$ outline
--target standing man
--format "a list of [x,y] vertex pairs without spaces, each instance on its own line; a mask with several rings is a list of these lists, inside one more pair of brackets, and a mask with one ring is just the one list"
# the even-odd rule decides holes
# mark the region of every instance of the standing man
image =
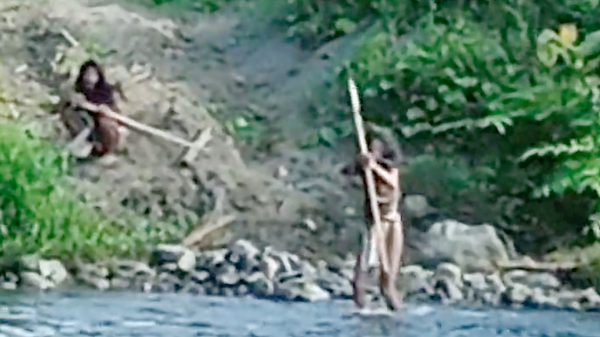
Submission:
[[[365,191],[365,215],[368,226],[368,234],[363,242],[363,248],[357,255],[357,260],[354,272],[353,287],[353,300],[360,309],[366,305],[365,292],[365,278],[369,267],[380,266],[379,287],[389,309],[398,311],[401,302],[396,287],[396,280],[399,272],[403,247],[403,232],[401,215],[398,210],[402,196],[400,187],[399,156],[380,139],[374,138],[369,145],[369,152],[359,155],[357,162],[343,170],[343,174],[361,174]],[[375,224],[370,206],[370,198],[367,189],[365,171],[369,167],[373,173],[378,204],[383,242],[379,242],[374,228]],[[382,244],[387,254],[387,264],[389,270],[384,270],[381,255],[376,248]]]

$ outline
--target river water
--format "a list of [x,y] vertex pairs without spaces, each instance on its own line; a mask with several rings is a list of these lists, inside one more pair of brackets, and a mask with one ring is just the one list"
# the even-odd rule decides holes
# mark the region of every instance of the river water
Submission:
[[0,336],[97,336],[184,337],[188,336],[241,337],[292,337],[315,336],[365,337],[376,336],[431,337],[481,337],[502,336],[577,337],[600,336],[600,322],[598,313],[580,313],[549,311],[476,310],[417,304],[406,304],[402,312],[393,317],[381,315],[356,315],[349,301],[313,303],[281,303],[241,298],[201,297],[173,294],[147,294],[74,292],[70,293],[21,294],[0,293]]

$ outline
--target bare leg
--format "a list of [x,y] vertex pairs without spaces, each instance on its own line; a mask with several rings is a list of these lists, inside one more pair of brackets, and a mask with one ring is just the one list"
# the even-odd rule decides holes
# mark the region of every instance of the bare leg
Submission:
[[363,252],[362,250],[357,254],[356,261],[354,271],[354,275],[352,283],[353,291],[353,299],[357,307],[362,308],[366,305],[365,282],[365,273],[363,265]]
[[387,250],[389,261],[388,259],[390,269],[388,273],[383,272],[380,268],[380,289],[389,309],[394,310],[398,310],[400,307],[400,301],[396,286],[396,281],[400,267],[403,244],[403,235],[401,223],[400,221],[396,222],[389,222],[386,231],[386,240],[385,245]]

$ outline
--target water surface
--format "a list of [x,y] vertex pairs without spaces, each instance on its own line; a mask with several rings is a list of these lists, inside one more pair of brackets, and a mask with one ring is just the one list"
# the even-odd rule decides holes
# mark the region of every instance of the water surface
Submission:
[[577,337],[600,336],[600,321],[597,313],[578,313],[554,311],[516,311],[492,309],[476,310],[417,304],[406,304],[404,310],[395,317],[356,315],[349,301],[313,303],[279,303],[253,299],[210,297],[196,297],[180,294],[157,294],[74,292],[72,293],[12,294],[4,293],[0,295],[0,336],[114,336],[173,337],[196,336],[225,337],[302,337],[306,336],[351,337],[389,336],[440,337],[480,337],[503,336],[542,337]]

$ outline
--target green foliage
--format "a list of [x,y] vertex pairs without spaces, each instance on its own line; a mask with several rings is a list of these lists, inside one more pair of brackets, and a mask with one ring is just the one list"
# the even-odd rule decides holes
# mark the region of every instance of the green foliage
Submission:
[[[427,145],[439,148],[463,167],[452,168],[442,161],[423,156],[413,160],[408,169],[421,166],[443,172],[432,178],[443,185],[436,193],[450,193],[457,209],[462,201],[453,191],[473,190],[491,203],[506,199],[511,206],[510,219],[499,211],[500,219],[477,219],[510,223],[531,223],[533,233],[540,224],[557,224],[554,220],[544,219],[545,213],[524,214],[537,207],[527,207],[538,200],[555,200],[559,204],[575,193],[595,203],[600,194],[600,111],[598,106],[600,94],[600,25],[597,18],[600,13],[599,2],[586,0],[470,2],[462,7],[457,2],[374,1],[340,1],[292,0],[290,6],[291,33],[320,44],[352,31],[369,17],[374,17],[381,28],[376,34],[365,38],[363,46],[339,76],[339,83],[344,84],[351,75],[363,93],[365,119],[394,129],[406,145],[421,153]],[[598,214],[592,214],[587,227],[582,223],[570,223],[571,231],[597,241],[600,234],[600,206],[596,206]],[[554,31],[558,24],[573,22],[577,29]],[[342,122],[328,124],[327,130],[339,130]],[[414,185],[427,186],[432,181],[422,181]],[[336,25],[341,20],[352,25]],[[347,31],[336,27],[351,27]],[[461,179],[451,178],[459,173]],[[579,212],[590,212],[586,207]]]
[[74,189],[65,180],[68,168],[68,157],[57,149],[42,140],[31,135],[28,131],[13,124],[2,123],[0,130],[0,259],[10,259],[30,253],[36,253],[48,257],[71,258],[80,258],[99,260],[115,257],[135,256],[146,251],[147,247],[164,238],[159,228],[132,218],[121,219],[132,223],[123,224],[99,213],[85,204],[73,193]]

